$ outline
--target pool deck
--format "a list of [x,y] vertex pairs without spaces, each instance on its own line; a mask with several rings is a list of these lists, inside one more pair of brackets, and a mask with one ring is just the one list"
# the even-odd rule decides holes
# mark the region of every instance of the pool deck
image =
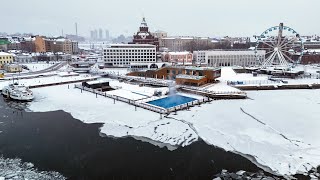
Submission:
[[135,106],[135,108],[139,107],[147,110],[155,112],[160,114],[160,118],[162,119],[163,114],[167,115],[173,112],[175,112],[183,110],[188,110],[188,109],[197,105],[201,105],[203,103],[210,102],[211,100],[210,98],[206,97],[202,99],[196,99],[193,101],[175,106],[170,108],[164,108],[150,104],[146,102],[153,101],[147,98],[139,100],[132,100],[119,96],[115,95],[111,95],[105,92],[104,92],[89,88],[79,85],[75,85],[75,88],[80,89],[78,90],[89,92],[95,94],[97,99],[99,95],[106,98],[110,98],[114,100],[114,104],[116,101],[120,101]]
[[175,107],[180,105],[185,104],[196,101],[197,99],[186,96],[184,96],[179,94],[175,94],[170,96],[169,96],[154,100],[146,102],[146,103],[157,106],[167,109]]
[[201,89],[194,89],[187,87],[180,87],[179,90],[188,93],[190,93],[199,95],[214,99],[243,99],[247,98],[247,94],[246,93],[241,91],[235,92],[225,91],[224,93],[223,91],[219,92],[214,92],[208,91]]

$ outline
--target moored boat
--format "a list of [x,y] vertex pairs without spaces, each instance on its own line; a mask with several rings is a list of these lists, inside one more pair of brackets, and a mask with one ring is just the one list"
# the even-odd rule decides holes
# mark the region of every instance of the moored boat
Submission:
[[5,86],[2,90],[2,95],[6,97],[14,100],[23,101],[32,101],[34,97],[33,94],[33,92],[27,87],[23,85],[19,85],[18,83],[13,83],[15,84],[10,84],[9,86]]

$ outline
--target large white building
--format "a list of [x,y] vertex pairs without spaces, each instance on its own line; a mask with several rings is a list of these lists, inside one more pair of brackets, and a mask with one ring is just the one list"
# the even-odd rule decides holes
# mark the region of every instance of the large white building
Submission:
[[208,51],[196,51],[194,52],[194,56],[196,63],[201,64],[205,64],[212,67],[231,66],[253,66],[258,65],[258,63],[265,60],[265,52],[266,51],[262,50],[256,52],[251,50],[212,50]]
[[160,48],[168,48],[170,52],[171,51],[177,51],[175,52],[182,51],[187,51],[191,48],[204,47],[210,47],[212,44],[212,40],[208,37],[202,37],[186,36],[183,36],[179,37],[167,37],[159,38],[159,44]]
[[156,61],[156,47],[155,45],[143,44],[112,44],[103,50],[103,58],[106,65],[115,66],[125,67],[129,67],[131,63],[155,63]]

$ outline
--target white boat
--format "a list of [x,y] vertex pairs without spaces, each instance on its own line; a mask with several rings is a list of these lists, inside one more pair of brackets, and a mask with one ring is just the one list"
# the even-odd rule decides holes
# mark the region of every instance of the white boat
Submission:
[[5,86],[2,90],[2,95],[3,95],[14,100],[23,101],[32,101],[34,97],[33,94],[33,92],[27,87],[23,85],[19,85],[18,83],[13,83],[15,84],[10,84],[9,86]]

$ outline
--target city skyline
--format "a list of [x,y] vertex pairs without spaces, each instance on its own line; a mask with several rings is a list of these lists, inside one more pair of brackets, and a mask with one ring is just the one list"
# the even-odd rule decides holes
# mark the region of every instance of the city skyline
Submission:
[[[2,22],[7,25],[1,28],[2,32],[12,33],[21,32],[30,32],[34,34],[42,34],[50,36],[56,36],[61,35],[63,30],[65,34],[75,34],[74,22],[78,24],[78,31],[80,36],[90,37],[90,31],[97,28],[107,29],[114,37],[122,34],[126,36],[132,36],[137,30],[140,24],[142,17],[146,17],[146,19],[151,31],[162,30],[167,32],[171,36],[175,35],[216,37],[229,36],[251,36],[259,34],[271,26],[275,26],[282,22],[286,25],[291,27],[303,35],[309,35],[320,34],[320,25],[315,23],[317,15],[317,8],[320,4],[317,0],[298,1],[294,2],[286,0],[280,2],[275,0],[269,0],[268,4],[257,2],[253,0],[245,0],[240,2],[232,0],[218,1],[201,0],[196,3],[179,0],[173,2],[165,0],[158,4],[143,0],[131,1],[125,0],[115,1],[113,0],[106,2],[99,0],[84,1],[79,4],[76,0],[64,1],[60,0],[45,2],[38,0],[31,0],[27,2],[20,0],[12,0],[14,1],[1,3],[7,7],[14,3],[16,13],[10,13],[10,8],[4,9]],[[302,9],[309,9],[302,14],[298,12]],[[159,9],[159,13],[154,11]],[[69,8],[74,6],[78,8]]]

